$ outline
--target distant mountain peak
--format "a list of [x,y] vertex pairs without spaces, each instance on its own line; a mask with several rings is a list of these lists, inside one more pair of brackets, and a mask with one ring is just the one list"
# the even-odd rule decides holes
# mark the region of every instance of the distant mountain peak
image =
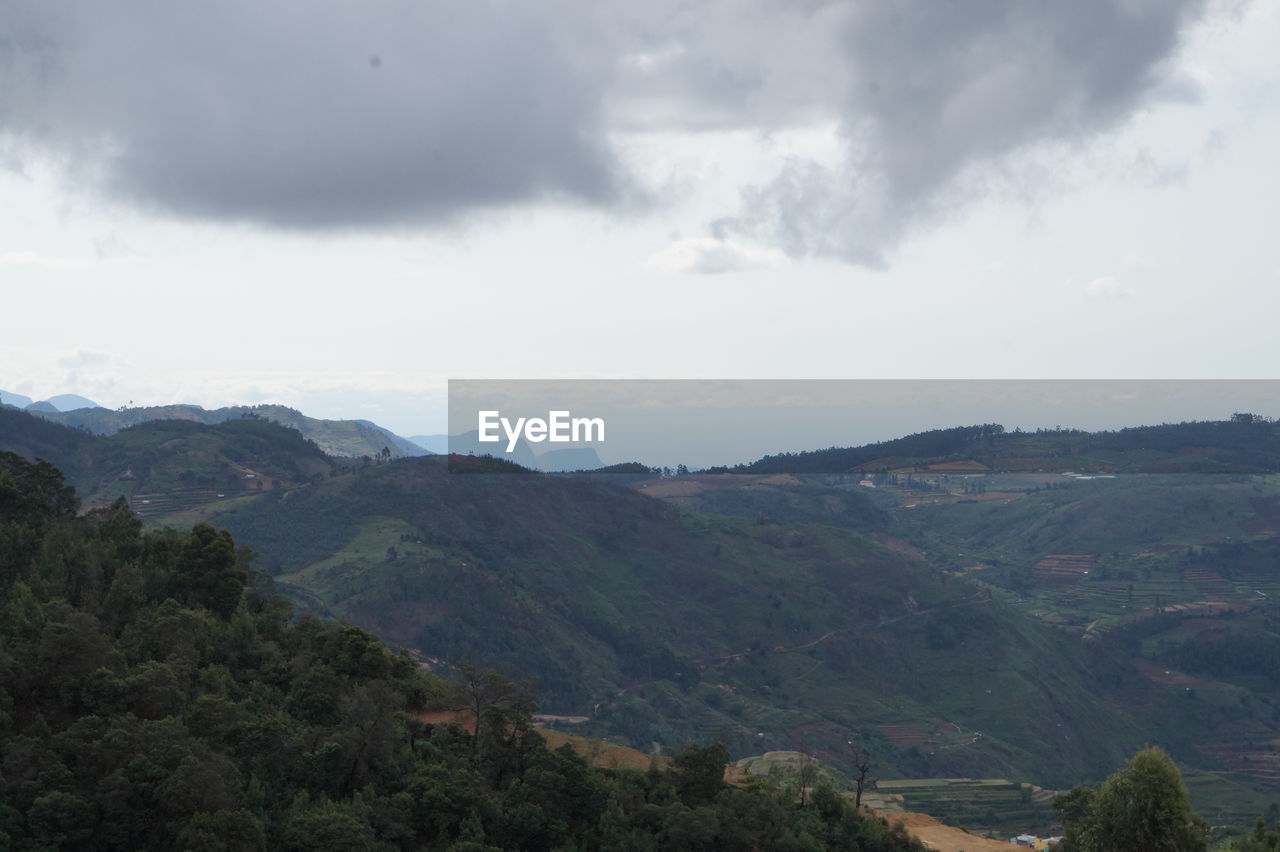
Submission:
[[27,396],[6,391],[0,389],[0,404],[14,406],[20,408],[25,408],[33,403],[33,399]]
[[97,408],[102,406],[86,397],[71,393],[55,395],[45,400],[36,401],[25,395],[0,390],[0,403],[28,410],[42,412],[67,412],[84,408]]
[[49,398],[47,401],[51,404],[59,411],[64,412],[86,408],[99,408],[103,406],[85,397],[72,393],[68,394],[60,394]]

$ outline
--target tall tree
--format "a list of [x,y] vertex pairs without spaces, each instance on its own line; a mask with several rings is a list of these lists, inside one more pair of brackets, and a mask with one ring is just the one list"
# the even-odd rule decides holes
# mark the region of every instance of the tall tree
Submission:
[[1070,793],[1058,810],[1067,831],[1066,852],[1201,852],[1207,848],[1204,823],[1192,812],[1187,791],[1172,759],[1159,747],[1149,747],[1135,755],[1124,768],[1112,774],[1097,792],[1091,795],[1078,788]]

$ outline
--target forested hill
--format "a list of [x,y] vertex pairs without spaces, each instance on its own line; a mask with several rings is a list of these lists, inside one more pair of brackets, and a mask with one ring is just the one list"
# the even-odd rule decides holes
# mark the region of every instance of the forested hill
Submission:
[[968,471],[1049,471],[1142,472],[1255,473],[1280,471],[1280,427],[1273,420],[1249,414],[1236,414],[1229,420],[1143,426],[1099,432],[1062,429],[1031,432],[1007,431],[999,423],[933,430],[873,444],[766,456],[754,462],[714,470],[741,473],[847,473],[921,469]]
[[[674,748],[687,739],[721,738],[736,755],[799,747],[799,741],[838,767],[847,759],[850,737],[867,737],[894,772],[919,774],[1035,777],[1047,785],[1098,776],[1143,742],[1140,728],[1116,706],[1096,699],[1123,667],[1075,639],[1025,616],[964,579],[950,579],[922,561],[847,529],[818,524],[686,512],[632,490],[584,476],[449,474],[443,459],[407,459],[339,475],[291,492],[269,492],[209,517],[263,554],[260,565],[297,599],[440,660],[478,660],[539,677],[548,712],[590,718],[583,726],[643,748]],[[961,748],[899,750],[883,738],[881,726],[946,718]],[[984,684],[975,702],[972,684]]]
[[[1003,477],[882,477],[930,482],[863,488],[843,477],[688,475],[620,483],[596,476],[449,474],[444,457],[337,463],[295,431],[255,417],[213,425],[158,420],[100,438],[14,412],[0,411],[0,445],[67,463],[97,508],[124,494],[148,524],[213,524],[262,554],[257,564],[306,611],[346,619],[439,666],[473,662],[541,680],[544,711],[581,719],[578,730],[619,737],[644,750],[676,750],[687,740],[722,740],[736,756],[801,748],[846,769],[851,741],[873,750],[886,776],[1002,777],[1055,787],[1098,778],[1143,743],[1156,742],[1215,782],[1215,795],[1235,801],[1277,788],[1265,744],[1278,736],[1276,722],[1255,672],[1223,670],[1217,657],[1246,640],[1270,654],[1276,518],[1275,478],[1173,476],[1083,480],[1044,474],[1020,492]],[[1207,436],[1235,435],[1242,455],[1274,439],[1273,424],[1253,421],[1204,425]],[[1231,636],[1209,656],[1132,638],[1140,628],[1178,645]],[[1003,432],[960,433],[966,446],[1001,446]],[[1106,438],[1150,450],[1150,433],[1135,430]],[[1043,452],[1093,435],[1044,433]],[[1184,626],[1158,614],[1172,601],[1187,607]],[[1190,681],[1170,668],[1182,665],[1217,677]],[[1199,426],[1173,427],[1176,448]],[[1248,565],[1231,565],[1237,547],[1247,548]]]
[[330,475],[340,464],[297,431],[253,414],[211,425],[182,420],[151,420],[104,437],[57,424],[16,409],[0,407],[0,448],[31,458],[46,458],[65,471],[89,505],[107,504],[118,497],[126,497],[134,509],[149,515],[155,510],[169,512],[258,491],[301,484]]
[[266,404],[251,406],[233,406],[207,410],[197,405],[174,405],[150,406],[113,410],[99,407],[74,409],[69,411],[35,410],[32,415],[103,437],[144,423],[177,420],[208,425],[214,425],[248,416],[266,419],[296,430],[315,443],[328,454],[340,457],[357,458],[364,456],[377,457],[385,448],[392,457],[425,455],[428,451],[368,420],[332,420],[309,417],[294,409],[281,405]]
[[11,406],[0,405],[0,449],[16,453],[29,459],[42,458],[52,461],[71,475],[91,462],[98,440],[92,435],[80,429],[67,428]]
[[[209,527],[146,533],[123,501],[83,515],[57,468],[0,451],[0,849],[159,850],[390,850],[795,849],[923,850],[900,830],[858,814],[828,787],[801,801],[761,781],[736,789],[723,784],[725,750],[717,746],[688,748],[667,769],[594,771],[568,746],[549,752],[529,721],[533,703],[517,686],[492,674],[474,673],[459,686],[422,672],[408,653],[392,654],[374,637],[356,627],[290,616],[289,607],[252,569],[229,535]],[[480,711],[476,731],[420,721],[423,712],[464,705]]]

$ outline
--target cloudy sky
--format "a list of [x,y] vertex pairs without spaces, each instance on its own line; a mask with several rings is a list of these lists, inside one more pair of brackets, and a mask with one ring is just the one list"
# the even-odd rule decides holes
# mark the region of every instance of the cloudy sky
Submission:
[[128,0],[112,4],[0,0],[0,290],[4,297],[0,388],[38,398],[73,391],[107,404],[284,402],[320,417],[368,417],[406,435],[443,430],[446,378],[1276,378],[1280,276],[1280,63],[1280,3],[1236,0],[735,0],[616,2],[612,0],[289,2]]

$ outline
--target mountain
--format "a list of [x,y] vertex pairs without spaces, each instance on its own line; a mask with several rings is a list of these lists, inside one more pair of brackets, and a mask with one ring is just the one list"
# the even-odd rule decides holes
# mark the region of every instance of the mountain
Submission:
[[[329,478],[305,489],[223,508],[207,517],[261,553],[261,564],[289,591],[320,611],[343,617],[436,660],[483,659],[538,676],[550,712],[590,716],[600,729],[639,743],[677,744],[690,737],[722,736],[734,749],[791,746],[801,734],[836,763],[850,735],[872,737],[899,770],[954,775],[1005,774],[1043,765],[1043,775],[1058,783],[1100,771],[1142,740],[1139,726],[1096,698],[1100,678],[1116,666],[1048,626],[1034,622],[967,581],[946,579],[929,565],[850,531],[812,524],[778,524],[686,513],[630,489],[581,477],[449,474],[442,459],[410,459]],[[940,717],[959,726],[936,753],[897,751],[885,737],[900,726],[930,731]],[[967,688],[977,681],[994,691],[977,702]],[[1039,656],[1058,661],[1047,672]]]
[[244,417],[248,415],[262,417],[295,429],[330,455],[347,458],[378,457],[386,447],[392,457],[423,455],[422,449],[367,420],[327,420],[308,417],[293,409],[279,405],[234,406],[211,410],[194,405],[169,405],[121,409],[117,411],[100,408],[81,408],[69,411],[56,411],[50,407],[34,413],[70,427],[87,429],[95,434],[108,435],[137,424],[158,420],[182,420],[208,424],[214,424]]
[[[780,748],[813,752],[838,769],[849,769],[851,742],[871,749],[884,777],[1003,778],[1060,789],[1099,779],[1139,746],[1158,742],[1184,763],[1197,807],[1214,821],[1238,821],[1280,790],[1280,767],[1270,747],[1280,741],[1273,685],[1280,676],[1280,638],[1270,600],[1280,600],[1280,486],[1268,475],[1003,473],[933,462],[852,475],[772,473],[669,476],[449,473],[449,459],[433,457],[355,463],[327,457],[295,431],[255,417],[215,425],[158,420],[100,438],[9,409],[0,412],[0,446],[63,460],[95,500],[126,493],[151,523],[208,521],[233,532],[300,607],[366,627],[442,671],[471,660],[539,679],[548,713],[584,718],[582,730],[650,749],[718,737],[737,757]],[[1207,458],[1265,461],[1274,435],[1256,423],[1156,431],[1176,439],[1158,451],[1157,465]],[[1037,435],[1037,459],[1058,459],[1080,445],[1111,452],[1075,432]],[[463,458],[461,468],[504,470],[495,460]]]
[[1195,422],[1135,427],[1115,431],[1087,432],[1076,430],[1006,431],[999,423],[935,430],[869,445],[768,456],[733,468],[738,473],[847,473],[927,471],[969,473],[989,471],[1090,471],[1110,473],[1255,472],[1280,472],[1280,424],[1255,415],[1240,413],[1225,421]]
[[904,830],[851,806],[826,782],[809,797],[782,783],[726,784],[727,753],[722,745],[689,745],[667,763],[638,761],[641,767],[599,769],[601,749],[535,730],[535,700],[527,688],[486,670],[463,669],[449,681],[349,624],[293,617],[288,603],[246,565],[250,555],[228,535],[201,523],[186,531],[143,530],[120,504],[83,514],[57,468],[0,451],[0,757],[0,843],[5,848],[153,852],[177,849],[500,850],[705,848],[704,837],[727,849],[861,849],[870,852],[923,852]]
[[19,408],[25,408],[33,402],[31,398],[23,395],[0,390],[0,405],[4,405],[13,406]]
[[65,412],[85,408],[94,408],[98,407],[97,403],[76,394],[61,394],[42,401],[34,401],[29,397],[0,390],[0,403],[36,412]]
[[11,409],[0,409],[0,447],[28,458],[46,458],[59,466],[71,478],[88,506],[101,506],[123,496],[142,517],[189,523],[198,507],[274,489],[291,488],[332,474],[340,463],[297,432],[261,417],[244,417],[211,425],[182,420],[150,420],[104,437],[54,423],[42,417]]
[[388,446],[393,449],[393,456],[418,456],[427,455],[432,453],[410,440],[399,436],[371,421],[365,420],[351,421],[371,428],[382,434],[390,442]]
[[[1058,474],[883,473],[874,489],[859,476],[703,475],[600,481],[582,477],[449,475],[443,461],[423,458],[342,474],[283,498],[269,494],[210,516],[255,548],[284,588],[316,610],[346,617],[441,662],[480,658],[539,675],[552,712],[589,717],[588,729],[639,744],[719,736],[739,754],[752,742],[793,749],[801,740],[839,768],[843,735],[869,739],[887,772],[938,777],[1006,777],[1047,786],[1070,786],[1141,743],[1160,742],[1188,763],[1199,808],[1224,820],[1241,818],[1280,788],[1267,743],[1280,742],[1264,661],[1230,669],[1231,649],[1247,649],[1248,660],[1273,661],[1268,595],[1280,600],[1280,584],[1267,538],[1278,528],[1274,480],[1253,475],[1132,475],[1082,480]],[[1261,429],[1231,449],[1238,459],[1265,457],[1272,435]],[[1039,436],[1042,458],[1072,445],[1079,435]]]
[[16,453],[29,459],[41,458],[51,460],[71,477],[75,477],[90,464],[93,456],[96,439],[84,431],[65,427],[29,413],[10,407],[0,407],[0,449]]
[[98,404],[82,396],[75,394],[61,394],[49,398],[48,402],[52,404],[59,412],[66,412],[86,408],[100,408]]

